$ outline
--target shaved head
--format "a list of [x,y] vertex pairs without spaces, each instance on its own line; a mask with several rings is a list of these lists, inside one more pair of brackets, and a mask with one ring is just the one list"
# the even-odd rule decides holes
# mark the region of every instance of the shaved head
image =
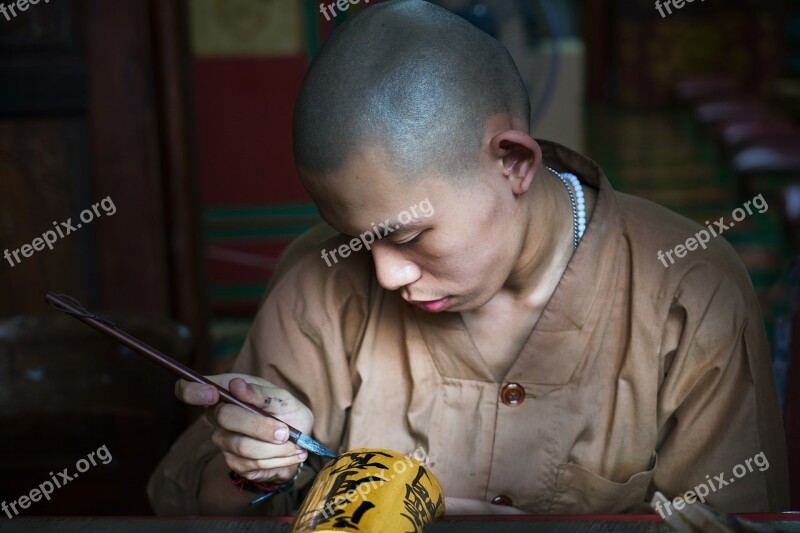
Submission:
[[379,144],[385,147],[397,168],[404,176],[413,177],[431,169],[457,178],[477,166],[485,123],[491,115],[502,114],[523,122],[527,133],[530,110],[528,93],[514,63],[506,49],[497,41],[463,19],[436,5],[420,0],[393,0],[369,8],[337,29],[327,41],[311,63],[299,93],[294,113],[293,136],[295,162],[302,171],[324,176],[339,170],[352,154],[370,144]]

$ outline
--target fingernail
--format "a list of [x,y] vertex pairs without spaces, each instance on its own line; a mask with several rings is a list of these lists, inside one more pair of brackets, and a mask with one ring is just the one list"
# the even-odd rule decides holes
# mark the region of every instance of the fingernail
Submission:
[[277,430],[276,430],[274,435],[276,440],[280,442],[284,442],[288,439],[289,433],[288,429],[286,428],[281,428]]
[[204,388],[201,393],[201,397],[203,401],[208,402],[214,401],[213,400],[213,392],[211,388]]
[[302,461],[304,461],[307,459],[308,453],[305,449],[297,454],[299,459]]

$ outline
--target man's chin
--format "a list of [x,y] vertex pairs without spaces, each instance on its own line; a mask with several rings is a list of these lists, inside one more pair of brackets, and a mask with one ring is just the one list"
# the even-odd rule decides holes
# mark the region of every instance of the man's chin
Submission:
[[472,297],[461,297],[456,300],[455,297],[452,305],[446,310],[456,312],[467,312],[477,310],[484,306],[492,300],[493,295],[489,295],[485,296],[481,295],[480,297],[476,296]]
[[444,312],[466,312],[479,309],[481,307],[489,300],[487,299],[485,303],[471,298],[467,298],[463,297],[451,297],[451,303]]

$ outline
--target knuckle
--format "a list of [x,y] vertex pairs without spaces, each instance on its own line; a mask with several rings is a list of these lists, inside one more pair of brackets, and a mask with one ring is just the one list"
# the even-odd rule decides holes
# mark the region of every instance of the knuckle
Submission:
[[278,484],[285,482],[288,478],[286,476],[286,468],[276,468],[272,468],[267,471],[268,476],[266,482]]
[[261,474],[262,473],[257,470],[253,470],[245,473],[243,476],[244,477],[251,481],[257,481],[255,482],[261,481]]
[[243,457],[248,457],[248,450],[247,439],[242,435],[237,434],[233,437],[232,441],[231,446],[234,452]]
[[219,426],[224,427],[230,423],[231,415],[232,417],[233,406],[229,404],[224,403],[218,405],[214,407],[216,420]]
[[205,416],[208,422],[214,426],[219,428],[218,411],[220,406],[214,406],[205,410]]
[[239,459],[234,455],[227,452],[223,451],[223,457],[228,468],[241,475],[244,470],[241,465]]
[[281,482],[285,482],[291,479],[294,475],[296,468],[292,466],[291,466],[274,469],[273,474],[275,480]]
[[[211,440],[214,445],[219,448],[224,450],[225,438],[225,432],[221,431],[218,429],[212,433]],[[226,451],[222,453],[227,453]]]

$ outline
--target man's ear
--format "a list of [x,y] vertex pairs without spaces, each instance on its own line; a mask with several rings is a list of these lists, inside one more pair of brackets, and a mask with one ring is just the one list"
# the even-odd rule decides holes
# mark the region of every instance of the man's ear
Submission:
[[526,133],[518,130],[507,130],[497,134],[490,140],[489,149],[491,158],[502,162],[503,173],[509,179],[514,195],[524,194],[530,186],[534,175],[543,161],[541,149],[537,142]]

